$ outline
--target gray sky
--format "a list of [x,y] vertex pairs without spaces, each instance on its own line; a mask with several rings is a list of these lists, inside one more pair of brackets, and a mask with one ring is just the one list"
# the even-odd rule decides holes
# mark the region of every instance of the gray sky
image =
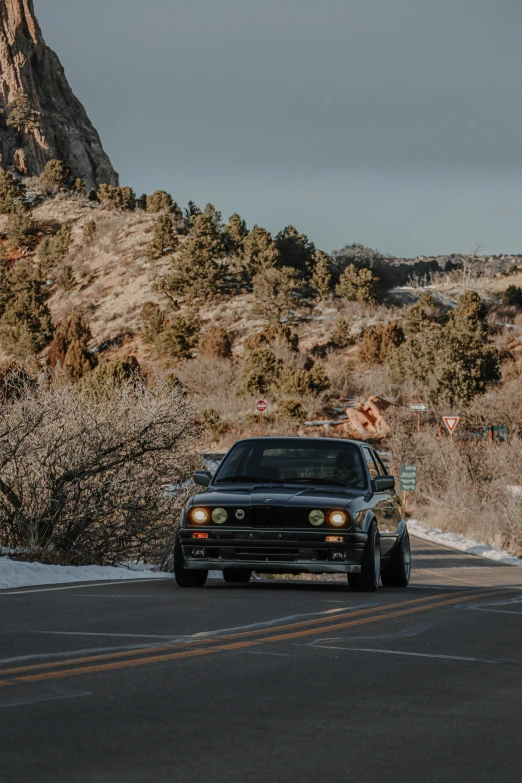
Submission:
[[85,105],[124,184],[129,184],[139,193],[165,188],[180,202],[213,203],[227,217],[234,212],[275,232],[291,222],[326,251],[357,241],[400,256],[465,251],[479,240],[487,253],[522,252],[522,79],[522,2],[516,0],[200,0],[35,0],[35,9],[48,44],[58,52],[74,91]]

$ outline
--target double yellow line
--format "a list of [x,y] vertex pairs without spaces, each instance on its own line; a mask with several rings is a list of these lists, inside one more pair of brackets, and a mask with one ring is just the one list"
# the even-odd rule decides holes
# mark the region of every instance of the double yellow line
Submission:
[[150,647],[127,651],[73,658],[67,660],[0,670],[0,688],[19,683],[35,682],[160,663],[170,661],[237,650],[328,633],[459,604],[469,601],[506,592],[498,590],[460,593],[457,597],[449,598],[444,594],[388,605],[337,614],[333,620],[324,617],[274,627],[268,630],[264,628],[216,637],[163,646]]

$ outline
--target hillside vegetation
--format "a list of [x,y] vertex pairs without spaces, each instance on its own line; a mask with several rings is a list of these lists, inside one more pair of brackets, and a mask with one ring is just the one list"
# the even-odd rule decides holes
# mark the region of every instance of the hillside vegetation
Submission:
[[[260,395],[269,399],[266,433],[291,434],[324,432],[306,426],[311,420],[336,419],[352,398],[363,400],[375,394],[392,400],[392,437],[381,444],[399,459],[421,461],[426,468],[417,498],[417,510],[437,522],[473,532],[473,519],[493,486],[501,522],[494,532],[494,543],[522,551],[522,526],[511,518],[517,499],[504,488],[517,484],[522,418],[520,396],[522,360],[522,267],[510,259],[455,255],[441,259],[400,260],[354,243],[328,255],[292,225],[273,235],[260,226],[249,227],[237,213],[225,220],[213,205],[181,207],[164,191],[137,197],[130,188],[104,185],[88,192],[60,161],[51,161],[40,178],[22,181],[0,169],[0,225],[2,249],[0,292],[0,346],[3,378],[15,376],[42,389],[79,388],[82,394],[108,398],[130,384],[171,389],[186,402],[204,433],[198,447],[221,451],[239,437],[259,432],[253,403]],[[510,428],[508,444],[490,444],[480,439],[450,441],[436,432],[441,412],[463,415],[462,432],[481,432],[485,425],[504,424]],[[422,399],[431,405],[419,440],[406,404]],[[440,472],[429,460],[442,449],[455,469]],[[4,396],[9,404],[13,396],[4,382]],[[20,531],[15,513],[10,528]],[[495,465],[505,465],[502,479]]]

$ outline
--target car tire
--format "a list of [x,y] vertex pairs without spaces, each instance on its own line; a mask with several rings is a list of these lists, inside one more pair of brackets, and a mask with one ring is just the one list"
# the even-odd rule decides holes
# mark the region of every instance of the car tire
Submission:
[[176,538],[174,550],[174,574],[177,585],[182,588],[189,587],[201,588],[205,586],[208,576],[208,570],[190,570],[186,569],[180,540]]
[[350,587],[355,590],[361,592],[374,592],[379,585],[381,566],[380,543],[379,534],[375,523],[372,524],[368,532],[368,541],[363,556],[361,567],[361,572],[357,574],[348,574],[348,582]]
[[232,568],[230,569],[224,569],[223,574],[224,581],[227,583],[232,584],[236,583],[241,584],[245,584],[249,582],[253,571],[246,569],[236,569]]
[[405,530],[400,539],[396,552],[389,560],[384,563],[381,574],[382,584],[386,587],[407,587],[410,581],[411,569],[411,551],[408,531]]

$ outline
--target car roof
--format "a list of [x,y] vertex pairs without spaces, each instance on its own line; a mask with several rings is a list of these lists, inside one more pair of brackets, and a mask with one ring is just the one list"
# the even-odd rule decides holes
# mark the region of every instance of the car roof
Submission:
[[350,439],[340,438],[312,437],[302,436],[260,436],[258,437],[246,438],[238,440],[234,445],[240,443],[259,442],[275,440],[291,443],[311,443],[319,441],[324,442],[329,442],[333,444],[345,443],[358,446],[364,446],[373,448],[370,443]]

